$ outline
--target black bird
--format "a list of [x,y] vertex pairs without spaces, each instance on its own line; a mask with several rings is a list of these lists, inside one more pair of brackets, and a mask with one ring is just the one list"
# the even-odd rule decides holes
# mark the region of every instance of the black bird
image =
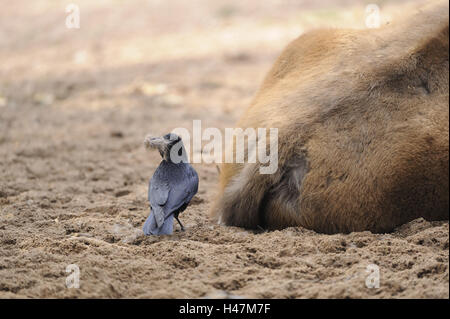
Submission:
[[148,192],[148,199],[150,202],[150,213],[144,225],[143,230],[145,235],[157,235],[172,234],[173,230],[173,217],[180,224],[182,232],[185,229],[178,218],[179,214],[184,211],[198,190],[199,179],[196,171],[188,162],[186,151],[180,137],[172,132],[161,137],[146,137],[144,143],[147,148],[153,148],[158,149],[163,159],[150,180]]

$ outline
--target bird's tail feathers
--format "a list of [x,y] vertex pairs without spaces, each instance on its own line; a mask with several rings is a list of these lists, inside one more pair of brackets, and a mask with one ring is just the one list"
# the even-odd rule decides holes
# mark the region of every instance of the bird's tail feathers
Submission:
[[143,231],[145,235],[169,235],[173,233],[173,215],[172,215],[165,219],[161,226],[159,227],[158,227],[153,210],[151,210],[149,215],[143,227]]

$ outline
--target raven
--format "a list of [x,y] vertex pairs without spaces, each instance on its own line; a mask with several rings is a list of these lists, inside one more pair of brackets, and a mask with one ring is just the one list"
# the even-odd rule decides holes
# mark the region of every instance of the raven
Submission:
[[188,162],[186,151],[181,138],[172,132],[161,137],[157,137],[147,136],[144,143],[147,148],[151,148],[158,149],[163,159],[150,180],[148,192],[148,199],[150,202],[150,213],[143,227],[144,235],[159,235],[172,234],[173,230],[173,218],[175,218],[180,225],[183,232],[184,227],[178,218],[179,214],[184,211],[198,190],[199,179],[196,171]]

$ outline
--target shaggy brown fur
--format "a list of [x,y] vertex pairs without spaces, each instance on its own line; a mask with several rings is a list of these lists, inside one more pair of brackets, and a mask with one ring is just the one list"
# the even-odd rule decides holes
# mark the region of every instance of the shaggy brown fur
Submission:
[[449,50],[448,2],[444,1],[426,7],[403,21],[377,29],[357,30],[318,30],[303,35],[287,46],[270,71],[252,103],[236,126],[244,128],[272,127],[279,128],[279,169],[274,175],[260,175],[259,164],[226,164],[222,166],[219,196],[211,212],[225,224],[251,228],[278,229],[297,225],[325,233],[361,231],[386,232],[419,216],[430,220],[449,219]]

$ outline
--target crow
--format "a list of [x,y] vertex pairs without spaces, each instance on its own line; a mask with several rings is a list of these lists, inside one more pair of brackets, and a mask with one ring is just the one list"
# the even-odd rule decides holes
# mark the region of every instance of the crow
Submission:
[[197,172],[188,162],[186,151],[181,138],[172,132],[161,137],[157,137],[147,136],[144,141],[144,145],[148,148],[157,149],[163,159],[150,180],[148,191],[148,199],[150,203],[150,213],[143,227],[144,235],[161,235],[172,234],[173,230],[173,218],[175,218],[180,225],[182,231],[184,231],[184,227],[178,218],[179,214],[185,210],[198,190],[199,181]]

